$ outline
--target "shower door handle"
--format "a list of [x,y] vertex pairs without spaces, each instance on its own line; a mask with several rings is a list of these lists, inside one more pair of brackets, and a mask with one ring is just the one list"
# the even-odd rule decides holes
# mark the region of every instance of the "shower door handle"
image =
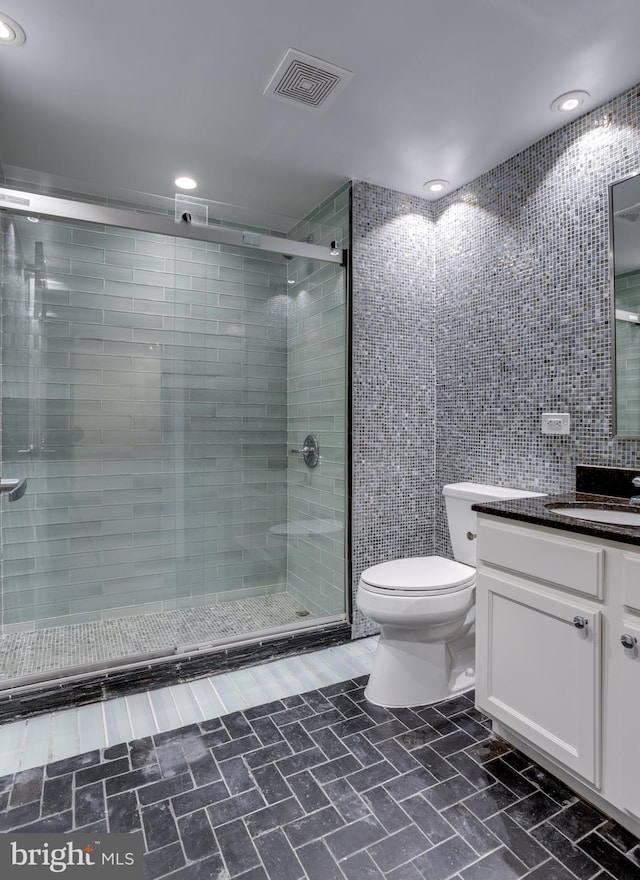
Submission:
[[27,490],[27,478],[0,478],[0,492],[7,492],[9,503],[21,499]]

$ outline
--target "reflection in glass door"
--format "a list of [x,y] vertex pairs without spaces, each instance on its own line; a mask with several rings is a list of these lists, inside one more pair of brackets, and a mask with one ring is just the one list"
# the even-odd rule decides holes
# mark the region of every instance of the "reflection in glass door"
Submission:
[[162,612],[175,607],[179,541],[176,489],[183,447],[162,441],[178,418],[184,400],[176,391],[171,361],[174,338],[173,273],[165,271],[165,262],[174,255],[175,241],[141,232],[82,223],[5,214],[3,219],[2,310],[2,478],[28,478],[28,491],[17,504],[3,504],[2,638],[0,658],[2,680],[44,677],[125,660],[174,652],[176,620]]

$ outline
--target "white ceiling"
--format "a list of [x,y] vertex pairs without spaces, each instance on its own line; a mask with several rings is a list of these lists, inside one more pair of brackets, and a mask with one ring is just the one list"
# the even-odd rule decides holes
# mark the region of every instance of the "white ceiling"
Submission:
[[[550,102],[560,93],[581,88],[593,96],[586,109],[595,107],[640,81],[640,0],[321,0],[15,0],[0,0],[1,10],[19,22],[28,36],[22,48],[0,47],[0,156],[5,164],[92,183],[109,191],[128,189],[171,197],[177,172],[197,177],[199,197],[298,218],[350,177],[421,195],[427,178],[447,178],[456,188],[569,121],[570,115],[550,111]],[[263,96],[265,87],[289,46],[353,71],[354,76],[342,94],[322,113]]]

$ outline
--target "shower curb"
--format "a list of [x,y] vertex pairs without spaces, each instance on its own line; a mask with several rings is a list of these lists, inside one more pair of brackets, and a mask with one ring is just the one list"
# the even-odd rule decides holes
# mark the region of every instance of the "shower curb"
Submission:
[[225,646],[139,663],[104,671],[59,679],[54,681],[0,692],[0,724],[46,712],[61,710],[186,682],[194,679],[271,661],[293,654],[299,654],[352,641],[351,625],[345,621],[336,624],[306,631],[261,638],[238,645]]

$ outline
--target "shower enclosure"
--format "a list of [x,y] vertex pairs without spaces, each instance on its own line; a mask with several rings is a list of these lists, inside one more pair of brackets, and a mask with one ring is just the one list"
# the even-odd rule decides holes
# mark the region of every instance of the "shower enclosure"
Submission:
[[[345,620],[345,414],[347,299],[343,252],[339,247],[183,220],[0,188],[1,255],[2,417],[0,477],[14,485],[26,478],[27,490],[19,500],[0,493],[1,599],[0,689],[152,659]],[[307,437],[316,438],[320,456],[312,467],[304,450]],[[324,210],[346,213],[346,191]],[[334,225],[317,223],[318,231],[336,238]]]

